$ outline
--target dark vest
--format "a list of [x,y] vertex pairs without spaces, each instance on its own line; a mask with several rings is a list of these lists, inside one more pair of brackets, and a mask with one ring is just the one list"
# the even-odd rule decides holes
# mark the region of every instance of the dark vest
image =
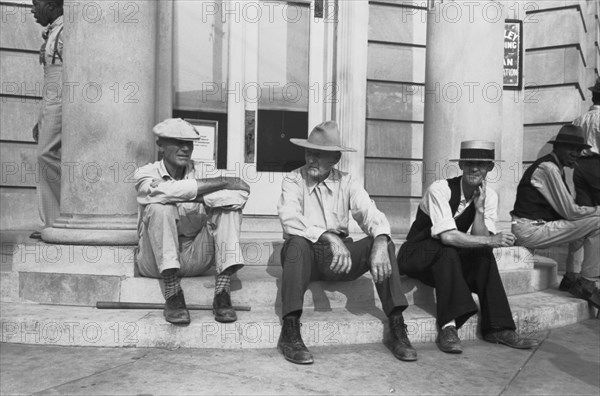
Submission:
[[563,219],[552,207],[539,191],[531,184],[531,178],[534,171],[544,162],[551,162],[560,166],[553,155],[549,154],[535,161],[525,172],[517,188],[517,193],[514,208],[511,214],[521,218],[525,218],[535,220],[554,221]]
[[[416,218],[411,227],[407,237],[407,242],[416,242],[430,238],[431,238],[431,232],[432,222],[429,216],[419,207]],[[461,176],[446,180],[450,188],[451,196],[449,203],[453,216],[456,212],[461,200]],[[454,220],[458,230],[465,233],[468,231],[472,224],[475,216],[475,208],[473,202]]]

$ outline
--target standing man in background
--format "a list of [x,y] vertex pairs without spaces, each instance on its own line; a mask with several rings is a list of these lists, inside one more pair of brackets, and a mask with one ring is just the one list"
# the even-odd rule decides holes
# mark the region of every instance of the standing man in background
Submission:
[[[63,26],[63,0],[33,0],[31,11],[37,23],[46,28],[42,34],[44,41],[40,50],[40,61],[44,69],[44,82],[42,92],[42,105],[37,122],[33,129],[33,138],[38,144],[37,156],[38,162],[39,182],[37,189],[39,213],[44,228],[50,227],[60,214],[61,144],[62,120],[62,98],[61,94],[63,83],[63,42],[62,38]],[[41,239],[41,231],[34,231],[30,237],[36,239]]]

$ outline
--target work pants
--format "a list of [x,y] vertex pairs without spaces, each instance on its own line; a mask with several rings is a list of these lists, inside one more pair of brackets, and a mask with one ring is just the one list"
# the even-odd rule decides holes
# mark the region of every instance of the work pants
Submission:
[[445,245],[439,240],[432,238],[417,242],[407,242],[402,245],[398,255],[398,264],[400,272],[418,280],[434,288],[437,302],[437,322],[440,327],[454,319],[458,329],[472,316],[477,313],[477,306],[471,294],[476,293],[479,298],[481,313],[481,329],[483,333],[493,329],[516,329],[508,301],[498,270],[492,248],[461,248]]
[[181,277],[199,276],[205,273],[214,263],[218,274],[233,266],[237,266],[236,270],[243,266],[243,259],[240,244],[240,235],[242,216],[241,210],[230,210],[222,208],[209,208],[203,219],[204,225],[195,237],[187,237],[179,236],[178,229],[179,213],[176,204],[149,204],[144,207],[140,229],[140,237],[136,259],[137,264],[140,274],[147,277],[160,278],[162,272],[168,269],[177,268]]
[[[350,239],[343,241],[350,252],[352,260],[352,265],[349,273],[336,274],[330,268],[333,259],[333,255],[329,244],[318,242],[314,243],[302,237],[293,236],[285,241],[281,254],[281,259],[283,270],[281,287],[282,303],[282,317],[292,312],[302,310],[304,297],[310,281],[318,280],[335,281],[351,281],[358,278],[370,270],[370,254],[374,239],[370,237],[354,242]],[[388,250],[392,271],[391,276],[382,282],[375,284],[385,315],[389,316],[395,308],[399,308],[403,311],[407,306],[407,301],[400,287],[400,275],[394,263],[395,252],[393,242],[388,242]]]

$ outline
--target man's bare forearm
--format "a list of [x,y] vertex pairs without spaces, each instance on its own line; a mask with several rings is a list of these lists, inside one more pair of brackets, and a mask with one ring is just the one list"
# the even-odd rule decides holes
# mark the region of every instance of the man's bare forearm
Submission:
[[228,182],[221,178],[212,178],[210,179],[196,179],[197,183],[197,199],[202,198],[202,196],[206,194],[224,189],[228,186]]

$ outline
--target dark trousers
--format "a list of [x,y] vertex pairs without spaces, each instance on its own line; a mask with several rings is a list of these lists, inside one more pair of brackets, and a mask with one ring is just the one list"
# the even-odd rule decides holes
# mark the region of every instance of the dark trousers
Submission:
[[[304,296],[310,281],[316,280],[339,281],[349,281],[354,280],[370,270],[369,257],[374,240],[370,237],[354,242],[349,239],[344,241],[346,246],[351,253],[352,265],[349,273],[336,274],[329,268],[333,257],[330,245],[322,243],[313,243],[303,237],[293,236],[284,243],[281,254],[281,259],[283,270],[281,291],[282,297],[282,317],[292,312],[302,310]],[[407,300],[400,288],[400,275],[397,268],[394,264],[395,252],[393,242],[388,242],[388,252],[392,266],[392,276],[380,283],[376,283],[376,288],[384,311],[387,316],[396,308],[403,310],[407,308]]]
[[481,329],[484,333],[492,328],[515,329],[514,323],[508,301],[498,270],[496,261],[491,248],[475,248],[463,249],[445,245],[436,239],[431,238],[418,242],[407,242],[401,246],[398,256],[398,264],[400,272],[421,281],[426,284],[435,288],[437,303],[437,324],[442,326],[452,320],[456,321],[457,328],[461,327],[471,315],[477,314],[477,307],[471,295],[472,291],[478,295],[481,309]]
[[600,155],[591,155],[593,156],[580,157],[574,170],[573,179],[576,192],[576,203],[581,206],[595,206],[600,205]]

